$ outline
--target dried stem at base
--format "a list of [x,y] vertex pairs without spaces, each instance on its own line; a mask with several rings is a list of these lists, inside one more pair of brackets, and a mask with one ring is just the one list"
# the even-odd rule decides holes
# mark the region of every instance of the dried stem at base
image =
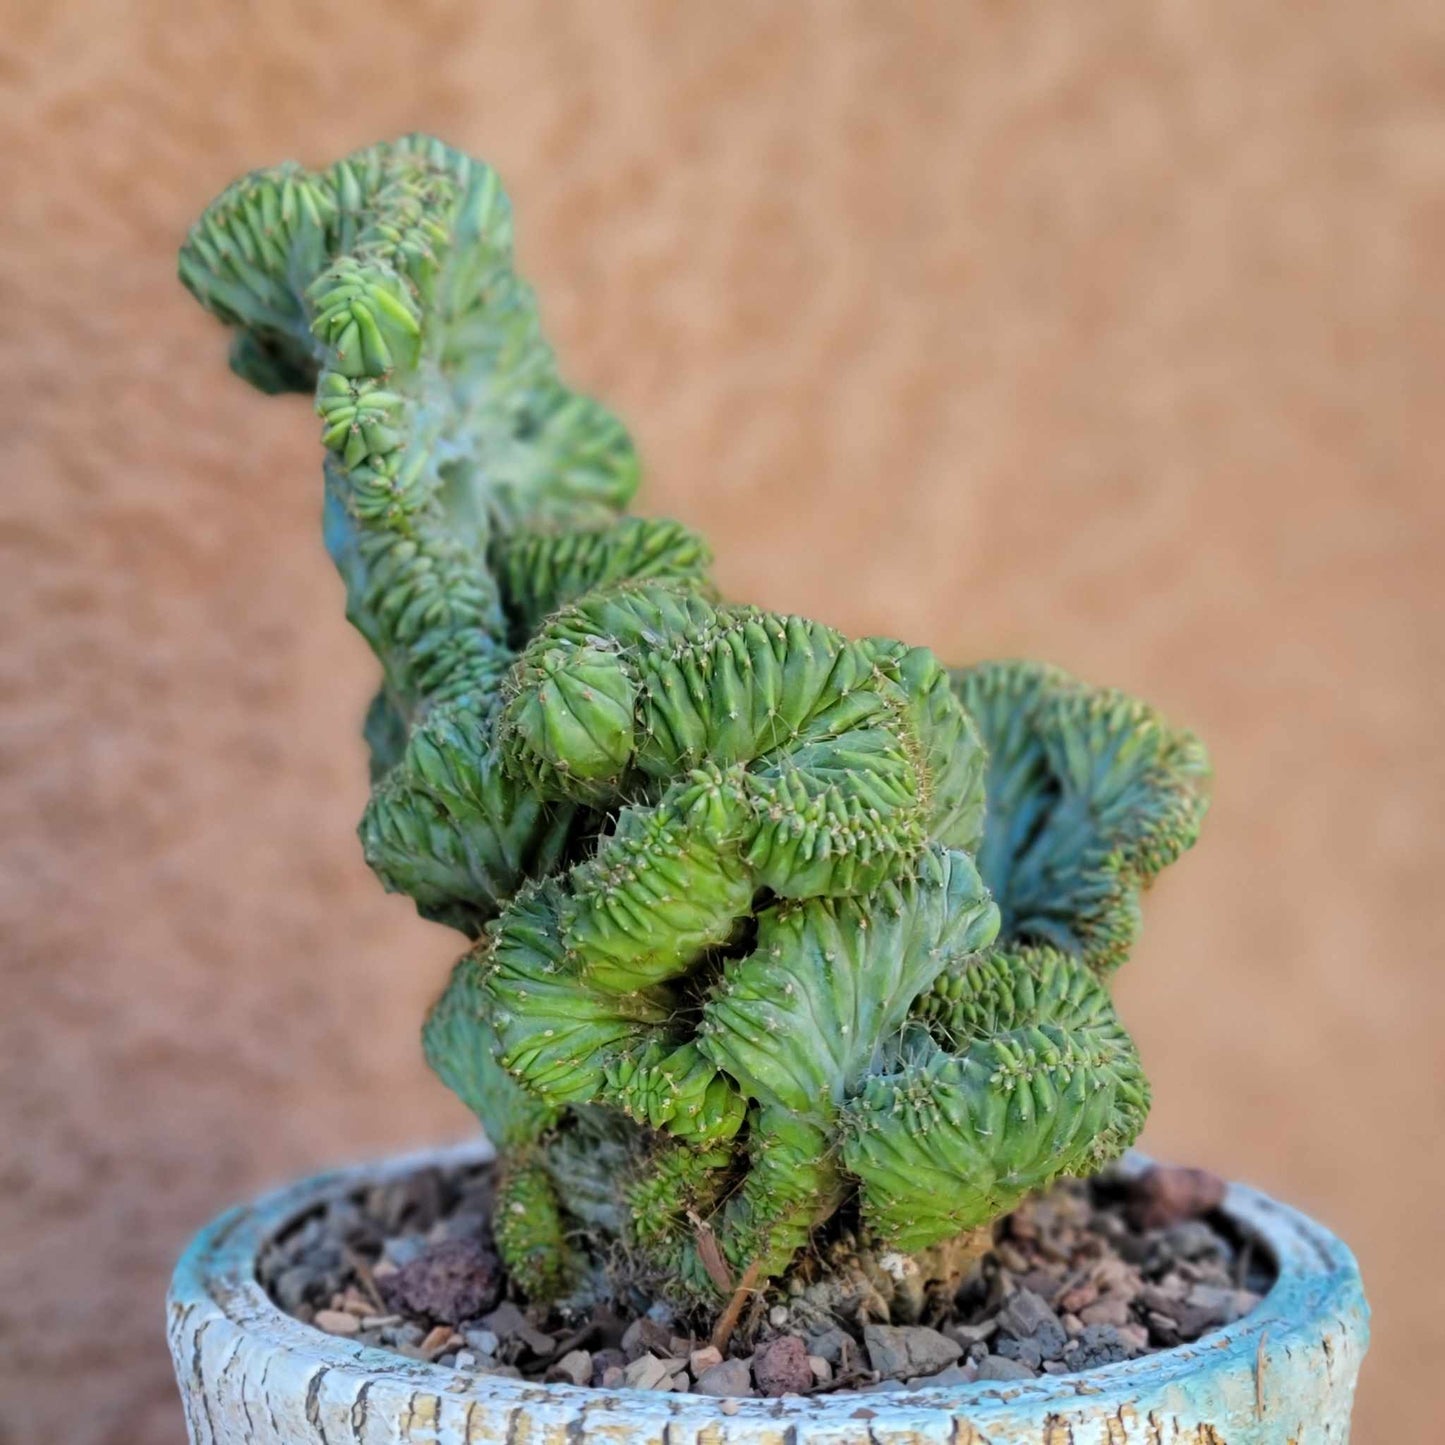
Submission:
[[749,1297],[757,1292],[760,1270],[758,1262],[754,1261],[748,1267],[713,1330],[710,1344],[724,1356],[743,1309]]

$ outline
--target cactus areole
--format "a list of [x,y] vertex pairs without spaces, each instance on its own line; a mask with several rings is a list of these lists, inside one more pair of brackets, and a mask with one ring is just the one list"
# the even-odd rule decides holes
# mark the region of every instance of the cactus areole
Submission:
[[380,659],[382,683],[365,722],[374,786],[359,829],[367,860],[384,885],[472,940],[424,1026],[425,1055],[502,1151],[495,1236],[512,1277],[530,1299],[563,1301],[639,1289],[701,1315],[787,1274],[826,1271],[835,1241],[916,1261],[916,1278],[947,1284],[983,1228],[1055,1177],[1094,1172],[1136,1138],[1150,1090],[1107,987],[1136,939],[1142,890],[1195,839],[1207,802],[1204,750],[1141,703],[1030,662],[984,662],[949,671],[928,650],[885,638],[852,639],[816,622],[720,599],[709,577],[709,547],[682,525],[629,515],[640,466],[620,422],[560,380],[529,288],[514,271],[511,208],[493,169],[424,136],[369,147],[320,172],[289,166],[255,172],[224,191],[189,232],[179,273],[197,300],[232,329],[231,366],[261,391],[313,394],[325,445],[325,541],[346,585],[348,615]]

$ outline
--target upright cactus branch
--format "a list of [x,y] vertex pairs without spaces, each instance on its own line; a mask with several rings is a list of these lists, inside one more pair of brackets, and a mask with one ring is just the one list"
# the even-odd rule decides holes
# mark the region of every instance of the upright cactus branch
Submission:
[[424,136],[371,147],[319,173],[287,165],[240,180],[207,209],[182,250],[181,278],[234,332],[232,366],[263,391],[313,390],[325,444],[326,541],[347,586],[348,614],[379,656],[384,684],[366,719],[374,788],[359,831],[380,879],[474,940],[424,1027],[426,1056],[502,1149],[496,1239],[519,1287],[536,1299],[642,1283],[687,1305],[715,1305],[741,1281],[774,1279],[846,1226],[877,1248],[961,1259],[952,1245],[1058,1175],[1093,1170],[1132,1141],[1148,1108],[1148,1089],[1103,982],[1135,940],[1140,890],[1195,838],[1206,800],[1203,751],[1138,704],[1030,664],[986,664],[948,675],[929,651],[718,600],[706,545],[685,527],[623,515],[639,476],[631,444],[613,417],[560,383],[529,292],[513,270],[510,210],[493,171]]

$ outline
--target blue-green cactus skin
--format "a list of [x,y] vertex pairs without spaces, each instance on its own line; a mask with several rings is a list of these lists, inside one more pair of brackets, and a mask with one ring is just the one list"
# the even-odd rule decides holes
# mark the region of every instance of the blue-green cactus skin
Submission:
[[999,662],[958,670],[952,675],[955,693],[979,726],[988,750],[987,802],[989,822],[978,858],[980,869],[1002,911],[1004,937],[1049,944],[1081,958],[1101,974],[1111,972],[1126,958],[1139,933],[1141,893],[1157,874],[1195,842],[1208,805],[1209,766],[1202,745],[1190,734],[1169,729],[1149,707],[1118,692],[1086,687],[1055,668],[1027,662]]
[[374,789],[359,829],[366,857],[384,884],[475,940],[425,1023],[426,1058],[504,1150],[495,1233],[516,1281],[535,1298],[564,1294],[607,1261],[688,1303],[782,1274],[843,1209],[880,1248],[919,1252],[987,1223],[1057,1175],[1094,1170],[1135,1138],[1149,1091],[1103,982],[1135,940],[1140,890],[1196,837],[1208,775],[1201,748],[1137,703],[1030,664],[986,664],[949,675],[928,650],[719,600],[705,542],[681,525],[624,515],[640,475],[632,443],[609,412],[564,387],[513,259],[510,207],[492,170],[425,136],[370,147],[319,173],[285,165],[240,180],[207,209],[181,251],[181,279],[234,333],[232,367],[261,391],[311,391],[323,425],[326,544],[346,584],[348,615],[378,655],[384,680],[365,722]]

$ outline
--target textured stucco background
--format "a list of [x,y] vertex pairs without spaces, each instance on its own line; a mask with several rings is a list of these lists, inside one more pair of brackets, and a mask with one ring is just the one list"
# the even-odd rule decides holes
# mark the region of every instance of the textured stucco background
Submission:
[[373,676],[318,542],[318,431],[303,402],[267,402],[228,377],[220,334],[173,282],[173,252],[187,222],[234,173],[291,155],[318,162],[380,135],[426,126],[496,162],[517,202],[521,252],[571,376],[609,399],[636,429],[651,478],[642,504],[710,532],[735,595],[929,643],[950,657],[1030,652],[1146,694],[1208,738],[1220,781],[1204,844],[1160,886],[1122,996],[1157,1086],[1149,1147],[1246,1177],[1312,1208],[1358,1246],[1378,1314],[1357,1439],[1427,1441],[1440,1381],[1445,989],[1437,911],[1442,863],[1442,284],[1445,280],[1445,11],[1420,3],[622,3],[5,3],[0,46],[0,344],[4,874],[0,1002],[0,1440],[177,1445],[182,1427],[162,1343],[160,1301],[169,1263],[191,1229],[236,1196],[315,1165],[454,1135],[467,1121],[420,1064],[416,1027],[459,943],[372,884],[351,835],[365,792],[357,725]]

